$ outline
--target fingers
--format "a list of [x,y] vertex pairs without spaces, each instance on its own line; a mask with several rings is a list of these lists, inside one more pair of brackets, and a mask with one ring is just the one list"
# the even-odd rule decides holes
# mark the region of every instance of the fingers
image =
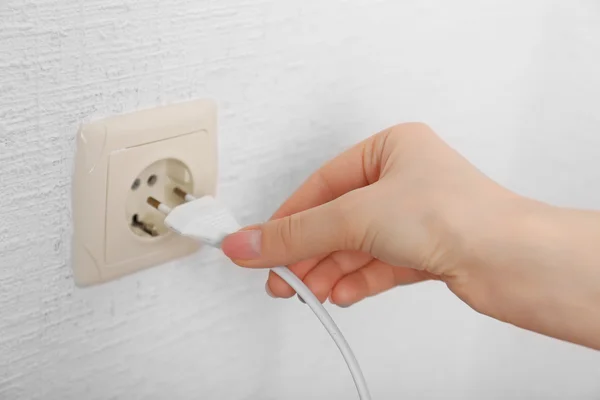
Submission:
[[[271,220],[277,220],[323,204],[336,199],[345,193],[368,185],[378,179],[381,168],[381,156],[388,132],[382,132],[367,139],[329,162],[316,172],[274,213]],[[286,298],[294,295],[295,291],[276,274],[270,273],[267,286],[273,295]],[[302,279],[306,273],[321,261],[323,257],[306,260],[289,266],[292,271]],[[243,259],[244,254],[239,254],[238,248],[244,245],[234,239],[229,239],[224,242],[223,251],[233,259]],[[259,246],[257,242],[253,242],[253,249]]]
[[325,258],[306,274],[303,281],[322,303],[326,300],[335,284],[346,275],[359,269],[372,260],[372,256],[367,253],[352,251],[333,252],[330,256]]
[[332,291],[330,299],[331,302],[340,306],[349,306],[367,297],[373,296],[388,290],[396,286],[410,284],[423,281],[429,279],[428,276],[419,271],[408,268],[399,267],[395,267],[377,260],[373,260],[368,264],[358,270],[343,277],[335,286]]
[[[294,271],[304,282],[322,303],[329,297],[332,303],[342,306],[349,306],[365,298],[381,293],[399,285],[405,285],[438,278],[425,272],[402,267],[395,267],[374,259],[366,253],[346,251],[341,251],[324,258],[313,267],[315,261],[297,263]],[[267,284],[273,297],[291,298],[295,293],[285,282],[275,274],[271,273]]]
[[[271,271],[266,284],[272,297],[289,298],[296,294],[293,288],[288,284],[279,276]],[[301,279],[304,279],[307,274],[323,259],[327,256],[321,256],[301,261],[289,266],[289,269],[297,276]]]
[[272,267],[276,265],[287,265],[320,254],[348,248],[348,243],[359,243],[348,236],[357,233],[347,225],[352,216],[345,212],[342,199],[349,192],[366,186],[378,179],[381,166],[381,157],[386,139],[389,133],[383,132],[367,139],[329,162],[309,178],[288,200],[275,214],[272,220],[266,223],[259,229],[247,229],[232,235],[225,239],[222,245],[223,252],[239,265],[253,267]]
[[352,196],[346,195],[328,203],[301,212],[284,218],[269,221],[258,228],[240,231],[229,236],[222,242],[222,249],[226,255],[239,265],[249,267],[271,267],[279,265],[288,265],[323,254],[327,254],[339,250],[358,250],[361,244],[361,236],[366,233],[366,223],[370,220],[364,214],[369,212],[369,207],[358,207],[362,193],[357,193]]

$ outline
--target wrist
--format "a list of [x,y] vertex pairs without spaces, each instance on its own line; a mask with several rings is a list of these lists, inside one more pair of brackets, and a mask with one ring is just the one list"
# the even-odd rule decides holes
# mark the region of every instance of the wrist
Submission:
[[507,206],[507,211],[499,214],[499,220],[488,227],[488,232],[482,236],[480,245],[468,264],[468,275],[472,285],[478,293],[477,302],[473,307],[486,314],[503,321],[550,336],[596,348],[600,347],[600,260],[597,252],[600,242],[600,214],[556,207],[528,199],[520,198]]

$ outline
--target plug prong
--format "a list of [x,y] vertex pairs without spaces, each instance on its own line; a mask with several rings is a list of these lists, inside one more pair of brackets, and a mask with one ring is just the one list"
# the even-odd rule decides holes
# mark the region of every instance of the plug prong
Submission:
[[159,201],[153,197],[148,197],[147,199],[147,203],[151,206],[159,211],[164,214],[167,215],[171,212],[171,208],[164,204]]
[[175,187],[173,190],[174,194],[181,198],[181,199],[185,200],[185,198],[187,195],[187,193],[178,187]]
[[187,202],[190,202],[196,199],[195,197],[189,194],[183,190],[178,187],[176,187],[172,190],[175,194],[176,195],[182,199]]

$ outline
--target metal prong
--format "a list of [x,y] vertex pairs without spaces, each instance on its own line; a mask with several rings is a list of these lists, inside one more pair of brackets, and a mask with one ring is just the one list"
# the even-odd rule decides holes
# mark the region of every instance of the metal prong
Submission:
[[156,199],[152,197],[148,197],[147,199],[147,203],[151,206],[156,209],[158,209],[161,203]]
[[196,198],[190,194],[189,194],[183,190],[178,187],[174,187],[173,191],[175,194],[186,202],[190,202],[196,200]]
[[151,206],[164,214],[168,214],[171,212],[171,208],[162,203],[156,199],[152,197],[148,197],[147,199],[147,203]]
[[183,200],[185,200],[187,195],[187,193],[178,187],[175,187],[173,190],[174,194],[181,198]]

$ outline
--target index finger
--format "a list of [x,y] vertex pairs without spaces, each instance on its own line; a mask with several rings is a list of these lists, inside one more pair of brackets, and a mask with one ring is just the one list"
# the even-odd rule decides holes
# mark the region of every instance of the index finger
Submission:
[[[388,132],[381,132],[359,143],[330,161],[310,176],[274,214],[271,219],[276,219],[285,217],[312,208],[336,199],[346,193],[373,183],[378,179],[381,167],[381,155]],[[284,280],[270,271],[267,285],[271,291],[282,297],[291,297],[295,292]],[[320,256],[294,264],[289,266],[290,270],[302,279],[322,260],[329,255],[325,254]]]

